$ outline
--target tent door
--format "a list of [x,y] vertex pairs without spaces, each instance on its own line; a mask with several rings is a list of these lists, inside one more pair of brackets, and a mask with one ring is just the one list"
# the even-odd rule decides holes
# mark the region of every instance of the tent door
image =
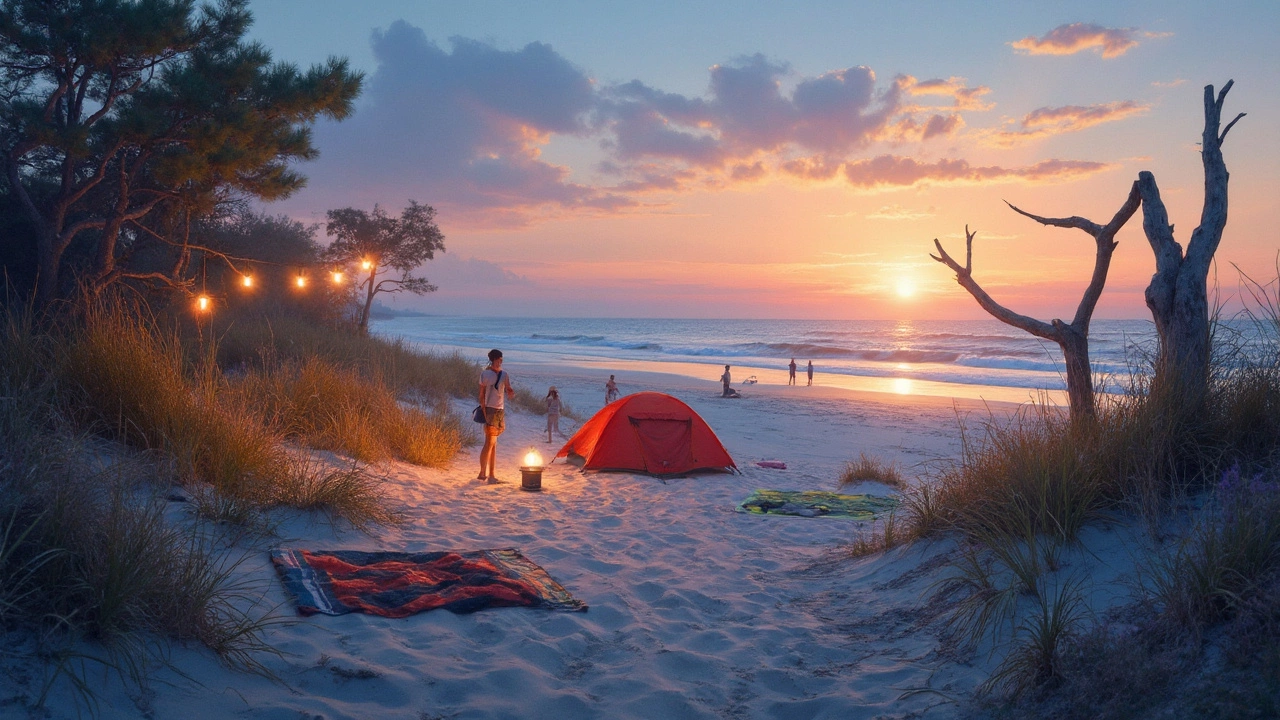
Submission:
[[630,423],[639,443],[647,471],[656,475],[672,474],[697,465],[692,452],[692,419],[673,419],[639,418],[631,417]]

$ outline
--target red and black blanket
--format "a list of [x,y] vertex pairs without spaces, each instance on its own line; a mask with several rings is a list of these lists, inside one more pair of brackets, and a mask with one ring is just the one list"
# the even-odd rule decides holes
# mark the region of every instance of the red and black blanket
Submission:
[[398,552],[320,551],[280,549],[271,551],[271,558],[287,590],[295,597],[300,615],[322,614],[335,615],[357,612],[399,618],[440,607],[456,613],[467,613],[488,607],[525,606],[585,612],[587,605],[577,599],[539,567],[514,549],[491,549],[463,552],[402,553]]

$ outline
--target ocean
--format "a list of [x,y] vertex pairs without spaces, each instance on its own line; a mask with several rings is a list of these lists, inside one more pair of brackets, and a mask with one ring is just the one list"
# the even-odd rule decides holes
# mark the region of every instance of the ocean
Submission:
[[[601,366],[611,363],[669,363],[673,373],[691,363],[707,366],[708,379],[719,377],[713,368],[730,363],[736,368],[735,381],[748,379],[755,370],[783,371],[794,356],[802,385],[806,363],[812,361],[820,378],[875,378],[935,384],[932,394],[973,387],[1058,391],[1066,389],[1062,357],[1057,345],[995,321],[739,320],[562,318],[492,318],[433,316],[400,316],[375,322],[374,331],[383,336],[400,337],[426,350],[461,353],[480,360],[489,348],[501,348],[511,362]],[[1095,320],[1091,328],[1091,358],[1095,372],[1110,392],[1125,388],[1133,364],[1155,346],[1155,329],[1149,320]]]

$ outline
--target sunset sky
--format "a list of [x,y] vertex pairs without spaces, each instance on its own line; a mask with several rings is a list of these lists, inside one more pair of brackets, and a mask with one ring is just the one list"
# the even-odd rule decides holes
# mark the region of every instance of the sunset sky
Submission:
[[[1043,227],[1008,210],[1005,200],[1036,214],[1110,220],[1140,170],[1154,171],[1182,244],[1199,221],[1203,179],[1198,152],[1204,86],[1234,79],[1223,121],[1247,111],[1223,146],[1231,181],[1230,219],[1218,256],[1217,277],[1225,295],[1237,293],[1237,265],[1256,277],[1273,278],[1280,239],[1280,2],[742,2],[424,2],[416,0],[259,0],[253,34],[280,59],[307,65],[341,54],[367,75],[354,117],[316,128],[320,159],[302,166],[309,187],[266,211],[317,224],[328,208],[381,206],[396,213],[411,199],[436,206],[448,251],[422,269],[441,291],[394,305],[448,314],[570,316],[905,319],[986,317],[945,268],[927,257],[937,236],[953,254],[964,253],[964,224],[975,230],[974,277],[1005,305],[1042,318],[1071,317],[1093,267],[1094,242],[1084,232]],[[1137,215],[1123,230],[1097,317],[1148,318],[1141,294],[1155,266]]]

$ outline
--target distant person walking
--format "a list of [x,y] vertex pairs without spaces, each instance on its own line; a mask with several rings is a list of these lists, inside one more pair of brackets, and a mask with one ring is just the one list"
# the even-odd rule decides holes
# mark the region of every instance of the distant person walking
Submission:
[[561,400],[556,387],[551,386],[546,397],[547,413],[547,422],[546,429],[549,443],[553,442],[553,433],[562,437],[564,436],[559,427],[559,422],[561,410]]
[[793,356],[788,366],[789,372],[789,385],[796,385],[796,378],[797,364],[795,360]]
[[814,367],[812,362],[810,359],[807,366],[808,386],[812,386],[813,381]]
[[480,453],[480,471],[476,479],[492,483],[500,482],[495,475],[496,446],[498,437],[505,431],[504,401],[506,397],[515,397],[509,374],[502,370],[503,354],[499,349],[492,349],[488,354],[489,364],[481,373],[479,383],[479,398],[485,419],[484,426],[484,444]]
[[619,391],[615,380],[615,376],[611,374],[609,379],[606,384],[605,389],[606,389],[605,404],[607,405],[617,399],[619,395]]

